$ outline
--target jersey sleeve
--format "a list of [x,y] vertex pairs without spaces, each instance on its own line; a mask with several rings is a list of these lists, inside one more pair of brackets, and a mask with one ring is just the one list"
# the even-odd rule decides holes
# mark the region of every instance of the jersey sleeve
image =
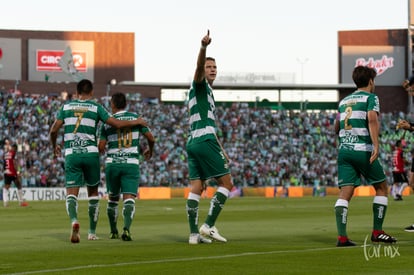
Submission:
[[380,108],[379,99],[377,95],[373,94],[370,94],[372,95],[368,97],[368,106],[367,111],[376,111],[378,113],[380,112]]
[[143,126],[139,126],[139,131],[143,134],[144,134],[151,131],[150,130],[148,127]]
[[206,91],[207,87],[207,82],[208,81],[204,80],[199,83],[198,83],[194,81],[192,82],[192,86],[196,93],[199,93],[203,91]]
[[62,105],[59,110],[56,117],[57,120],[61,120],[64,121],[64,110],[63,112],[64,107]]
[[100,120],[106,123],[106,122],[111,116],[109,112],[101,105],[99,103],[98,108],[98,115]]

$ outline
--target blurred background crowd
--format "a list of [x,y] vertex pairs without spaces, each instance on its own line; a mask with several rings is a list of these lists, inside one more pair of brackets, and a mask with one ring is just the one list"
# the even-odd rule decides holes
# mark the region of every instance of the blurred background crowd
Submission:
[[[216,110],[219,131],[218,135],[232,161],[231,168],[234,184],[239,187],[250,186],[335,186],[337,173],[336,159],[337,153],[337,138],[334,132],[335,111],[305,111],[273,110],[269,108],[253,108],[244,103],[233,103],[226,107],[218,106]],[[18,145],[18,168],[21,174],[23,186],[30,187],[64,187],[64,158],[54,158],[48,135],[49,129],[55,118],[58,110],[65,100],[55,95],[23,95],[0,91],[0,141],[7,139]],[[184,103],[174,105],[154,104],[150,102],[130,101],[127,110],[139,113],[147,120],[156,139],[153,158],[149,161],[141,160],[141,186],[161,186],[182,187],[188,185],[187,157],[185,147],[188,132],[187,107]],[[398,119],[414,120],[414,116],[403,113],[386,113],[380,115],[381,129],[381,153],[380,158],[389,181],[392,182],[392,153],[396,141],[402,137],[403,131],[395,128]],[[406,133],[405,158],[411,163],[411,148],[414,144],[414,134]],[[0,165],[0,186],[3,182],[3,165]],[[0,161],[3,162],[3,143],[0,147]],[[102,155],[102,187],[105,182]],[[146,145],[145,139],[141,139],[142,150]],[[59,136],[60,143],[63,135]]]

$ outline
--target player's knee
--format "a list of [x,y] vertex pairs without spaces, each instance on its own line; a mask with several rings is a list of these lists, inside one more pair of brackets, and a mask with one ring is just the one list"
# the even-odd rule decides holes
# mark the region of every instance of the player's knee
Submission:
[[118,202],[120,198],[119,194],[118,196],[108,196],[109,201],[116,202]]
[[378,184],[374,185],[374,187],[376,191],[376,195],[381,196],[387,196],[388,194],[388,186],[386,182],[385,181]]
[[219,186],[223,186],[224,187],[230,191],[232,190],[233,186],[233,182],[231,177],[230,174],[228,174],[224,176],[219,179],[218,180]]

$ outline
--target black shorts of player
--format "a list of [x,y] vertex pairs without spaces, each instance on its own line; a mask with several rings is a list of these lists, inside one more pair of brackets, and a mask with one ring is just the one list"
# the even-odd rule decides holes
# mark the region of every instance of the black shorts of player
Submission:
[[10,185],[13,183],[11,182],[15,182],[17,178],[17,177],[12,175],[6,174],[4,174],[4,179],[5,185]]
[[401,183],[408,182],[408,180],[407,176],[405,172],[401,173],[399,172],[392,172],[393,174],[393,182],[396,183]]

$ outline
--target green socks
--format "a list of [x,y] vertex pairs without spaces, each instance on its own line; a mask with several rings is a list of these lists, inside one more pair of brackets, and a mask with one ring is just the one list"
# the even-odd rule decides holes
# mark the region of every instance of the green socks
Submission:
[[349,203],[347,200],[342,199],[338,199],[335,205],[335,213],[337,228],[338,236],[343,236],[343,237],[347,236],[346,226],[347,226],[348,207]]
[[124,231],[125,229],[129,230],[133,220],[135,212],[135,201],[132,199],[128,199],[124,201],[123,211],[124,225]]
[[74,195],[68,195],[66,198],[66,207],[67,213],[69,217],[71,222],[77,221],[78,220],[77,215],[78,204],[77,197]]
[[118,209],[118,201],[113,201],[109,200],[107,207],[107,214],[109,222],[111,232],[113,233],[117,233],[118,232],[117,227]]
[[[223,187],[219,187],[213,198],[211,199],[210,204],[208,215],[205,222],[208,226],[213,227],[229,195],[229,190]],[[198,226],[198,220],[199,202],[201,196],[190,192],[187,201],[186,207],[188,220],[190,229],[190,233],[199,233]]]
[[[131,225],[135,214],[135,200],[133,199],[126,199],[124,202],[123,207],[122,214],[124,221],[124,225],[123,229],[125,230],[125,229],[129,231]],[[118,201],[109,201],[108,203],[107,210],[107,214],[109,222],[111,233],[118,233],[117,225],[118,211]]]
[[186,208],[189,226],[190,228],[190,233],[199,233],[198,226],[198,215],[199,205],[200,195],[195,194],[190,192],[186,203]]
[[[382,228],[387,208],[388,202],[388,198],[385,196],[375,196],[373,202],[373,230],[382,230]],[[337,228],[338,232],[338,236],[347,236],[346,227],[347,223],[348,209],[348,201],[342,199],[338,199],[335,205],[335,212]]]
[[205,222],[208,226],[213,227],[221,211],[222,210],[227,199],[229,194],[229,190],[223,187],[219,187],[213,198],[211,199],[209,212]]
[[373,202],[373,230],[382,230],[382,228],[387,208],[388,202],[388,198],[384,196],[375,196]]
[[90,226],[89,227],[89,233],[91,234],[95,234],[98,220],[99,212],[99,197],[89,197],[89,203],[88,210]]

